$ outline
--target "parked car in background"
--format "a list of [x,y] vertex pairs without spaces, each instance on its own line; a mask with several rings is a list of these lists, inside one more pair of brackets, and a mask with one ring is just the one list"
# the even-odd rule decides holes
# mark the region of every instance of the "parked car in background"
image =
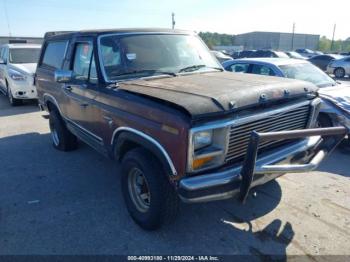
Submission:
[[[292,59],[261,58],[252,59],[252,58],[230,61],[223,64],[225,70],[235,72],[244,73],[248,73],[281,77],[283,77],[301,80],[313,83],[320,88],[319,91],[320,94],[327,93],[327,97],[332,97],[334,101],[340,102],[345,101],[342,107],[346,107],[349,111],[350,98],[345,96],[344,90],[349,90],[350,90],[350,86],[346,86],[338,83],[317,67],[307,61]],[[321,108],[321,113],[318,119],[320,126],[334,126],[345,121],[340,122],[342,115],[338,115],[339,110],[333,109],[323,104]]]
[[315,55],[315,52],[309,49],[305,49],[303,48],[301,49],[296,49],[295,52],[296,52],[303,56],[307,58],[310,58]]
[[321,70],[326,71],[327,69],[328,64],[332,61],[343,58],[343,56],[335,54],[326,54],[322,55],[316,55],[308,59],[309,63],[310,62],[321,69]]
[[287,56],[284,52],[271,50],[257,50],[257,51],[253,53],[250,57],[265,57],[282,58],[288,58],[288,54]]
[[350,75],[350,56],[348,56],[340,59],[334,60],[329,63],[326,70],[328,72],[326,73],[332,74],[337,78],[343,78],[347,75]]
[[297,59],[301,59],[303,60],[307,59],[307,58],[294,51],[286,51],[288,52],[284,52],[291,58]]
[[216,59],[218,59],[219,62],[222,63],[226,61],[233,60],[233,58],[219,51],[211,50],[210,52],[214,55]]
[[223,67],[228,71],[248,73],[273,76],[284,77],[306,81],[310,82],[314,84],[319,87],[325,87],[337,85],[337,84],[333,79],[323,72],[318,68],[309,62],[305,60],[291,59],[269,58],[247,58],[245,59],[238,59],[230,61],[223,63]]
[[239,52],[238,56],[235,58],[246,58],[253,57],[253,56],[256,51],[257,50],[242,50],[244,51]]
[[40,54],[41,46],[32,44],[5,44],[0,47],[0,91],[8,97],[10,104],[14,106],[19,104],[26,99],[37,99],[37,93],[34,81],[34,75],[36,68],[38,59]]
[[250,188],[262,184],[286,173],[312,171],[336,145],[337,135],[344,136],[346,128],[314,129],[320,103],[315,86],[306,82],[280,78],[268,78],[256,75],[242,75],[226,72],[197,35],[188,31],[157,29],[115,29],[61,33],[47,33],[36,73],[40,108],[49,111],[49,124],[53,146],[59,150],[65,151],[77,149],[77,137],[84,141],[103,154],[121,162],[121,188],[127,209],[135,222],[145,229],[155,229],[176,216],[179,199],[189,203],[194,203],[226,199],[237,196],[243,201],[247,198]]

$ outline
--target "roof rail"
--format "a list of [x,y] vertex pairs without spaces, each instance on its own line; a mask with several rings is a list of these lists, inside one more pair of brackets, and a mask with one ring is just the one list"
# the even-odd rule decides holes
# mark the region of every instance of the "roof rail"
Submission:
[[50,37],[53,36],[63,34],[72,33],[75,31],[52,31],[50,32],[46,32],[44,36],[44,38]]

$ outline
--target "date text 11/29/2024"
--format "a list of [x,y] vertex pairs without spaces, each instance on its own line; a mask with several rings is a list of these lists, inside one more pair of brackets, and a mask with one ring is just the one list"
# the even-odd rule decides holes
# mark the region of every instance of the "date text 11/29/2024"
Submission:
[[164,256],[158,255],[160,256],[128,256],[127,259],[129,261],[219,261],[219,258],[216,256],[205,256],[207,255],[199,256]]

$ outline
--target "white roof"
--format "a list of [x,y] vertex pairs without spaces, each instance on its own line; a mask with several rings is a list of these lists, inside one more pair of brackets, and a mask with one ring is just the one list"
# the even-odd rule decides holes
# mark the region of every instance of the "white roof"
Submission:
[[13,44],[5,44],[2,46],[7,46],[11,49],[16,48],[41,48],[41,45],[39,44],[35,44],[27,43],[29,44],[23,43],[15,43]]
[[233,61],[238,61],[257,62],[273,64],[277,66],[293,64],[305,63],[309,63],[310,62],[301,59],[285,58],[244,58],[240,59],[237,59]]

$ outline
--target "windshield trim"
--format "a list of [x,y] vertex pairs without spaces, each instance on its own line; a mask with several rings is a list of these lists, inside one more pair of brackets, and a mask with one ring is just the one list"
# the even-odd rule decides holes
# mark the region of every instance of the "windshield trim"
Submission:
[[[105,71],[104,66],[102,59],[101,48],[101,39],[105,37],[115,36],[134,35],[179,35],[192,36],[196,36],[197,34],[189,32],[185,33],[186,32],[159,32],[156,31],[152,32],[134,32],[120,33],[116,33],[102,34],[97,36],[97,46],[98,58],[100,66],[100,69],[105,82],[108,83],[115,83],[120,81],[113,80],[109,80]],[[203,42],[201,39],[200,40]],[[124,79],[127,80],[129,79]]]

